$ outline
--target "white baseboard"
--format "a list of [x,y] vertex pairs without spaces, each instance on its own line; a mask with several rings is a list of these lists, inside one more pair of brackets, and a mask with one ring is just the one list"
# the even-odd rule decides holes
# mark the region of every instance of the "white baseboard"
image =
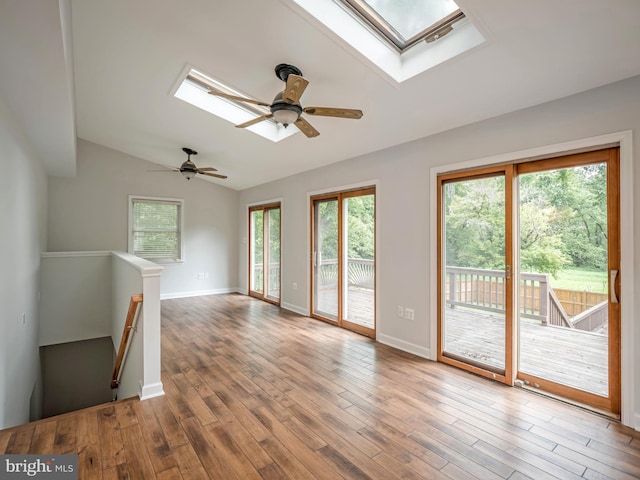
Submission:
[[305,308],[297,306],[292,304],[282,302],[280,306],[284,309],[288,310],[303,316],[308,316],[309,312]]
[[394,337],[379,333],[377,333],[376,340],[381,343],[418,356],[427,359],[431,360],[431,354],[430,349],[425,347],[408,342]]
[[142,381],[139,387],[141,387],[139,395],[140,400],[146,400],[157,397],[165,395],[163,388],[163,384],[160,382],[152,384],[146,385],[142,385]]
[[239,288],[225,288],[221,289],[206,290],[183,292],[165,293],[160,295],[161,300],[171,299],[192,297],[199,296],[212,295],[232,293],[242,293]]

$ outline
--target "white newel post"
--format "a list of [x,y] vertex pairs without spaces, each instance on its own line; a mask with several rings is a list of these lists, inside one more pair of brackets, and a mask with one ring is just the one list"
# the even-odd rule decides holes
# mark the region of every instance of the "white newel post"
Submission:
[[140,387],[140,399],[143,400],[164,395],[163,387],[161,379],[161,318],[160,295],[160,277],[164,267],[157,266],[153,268],[145,268],[141,271],[143,279],[143,298],[140,324],[143,338],[143,376]]

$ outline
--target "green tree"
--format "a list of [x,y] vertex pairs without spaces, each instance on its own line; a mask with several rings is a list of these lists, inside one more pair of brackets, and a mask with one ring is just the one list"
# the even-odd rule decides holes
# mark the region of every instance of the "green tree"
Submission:
[[348,258],[366,259],[370,260],[374,259],[375,247],[375,202],[374,195],[364,195],[362,196],[347,198],[348,240]]
[[338,202],[334,200],[318,202],[318,220],[317,228],[318,242],[316,247],[322,254],[323,260],[338,259]]
[[[521,175],[518,177],[519,207],[520,260],[522,269],[534,272],[556,274],[565,267],[582,268],[601,271],[607,269],[607,215],[606,164],[589,165]],[[447,265],[488,269],[504,269],[504,177],[488,177],[445,184],[444,199]]]
[[472,268],[493,269],[504,269],[505,242],[504,233],[504,177],[490,177],[482,179],[452,183],[445,186],[445,207],[446,255],[447,265]]

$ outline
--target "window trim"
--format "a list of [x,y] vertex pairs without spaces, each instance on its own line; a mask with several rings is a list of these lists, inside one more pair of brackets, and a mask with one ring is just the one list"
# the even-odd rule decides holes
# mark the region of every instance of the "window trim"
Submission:
[[178,231],[178,239],[179,245],[178,250],[179,258],[170,258],[164,257],[160,258],[140,257],[158,264],[165,264],[184,263],[185,259],[184,248],[184,200],[179,198],[163,197],[136,195],[128,195],[128,252],[135,255],[134,250],[134,244],[133,239],[134,229],[133,206],[135,202],[160,203],[164,203],[173,204],[178,206],[178,217],[177,221]]
[[398,52],[403,53],[412,47],[421,42],[430,38],[436,39],[440,38],[450,31],[449,27],[455,23],[465,18],[465,15],[460,8],[409,38],[405,39],[382,15],[362,0],[336,0],[360,21],[370,28]]

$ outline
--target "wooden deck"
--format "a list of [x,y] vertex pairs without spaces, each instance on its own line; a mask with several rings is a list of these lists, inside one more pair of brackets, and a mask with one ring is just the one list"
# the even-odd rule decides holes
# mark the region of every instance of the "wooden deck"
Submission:
[[288,312],[266,302],[242,295],[230,294],[162,301],[162,378],[166,396],[145,401],[125,400],[1,431],[0,454],[79,454],[79,479],[188,480],[222,479],[235,480],[367,480],[427,480],[624,479],[640,478],[640,433],[616,422],[557,401],[484,379],[444,364],[428,361],[380,344],[364,336]]
[[[520,353],[520,370],[530,374],[603,396],[608,395],[608,370],[607,335],[564,328],[541,325],[535,321],[523,320],[520,325],[521,330]],[[457,307],[446,311],[446,319],[445,350],[456,355],[499,368],[504,368],[504,317],[482,311]]]
[[[347,305],[349,321],[368,328],[375,329],[375,301],[373,289],[350,286],[347,293]],[[318,299],[318,310],[322,312],[334,313],[337,312],[337,288],[321,288],[321,294]]]

